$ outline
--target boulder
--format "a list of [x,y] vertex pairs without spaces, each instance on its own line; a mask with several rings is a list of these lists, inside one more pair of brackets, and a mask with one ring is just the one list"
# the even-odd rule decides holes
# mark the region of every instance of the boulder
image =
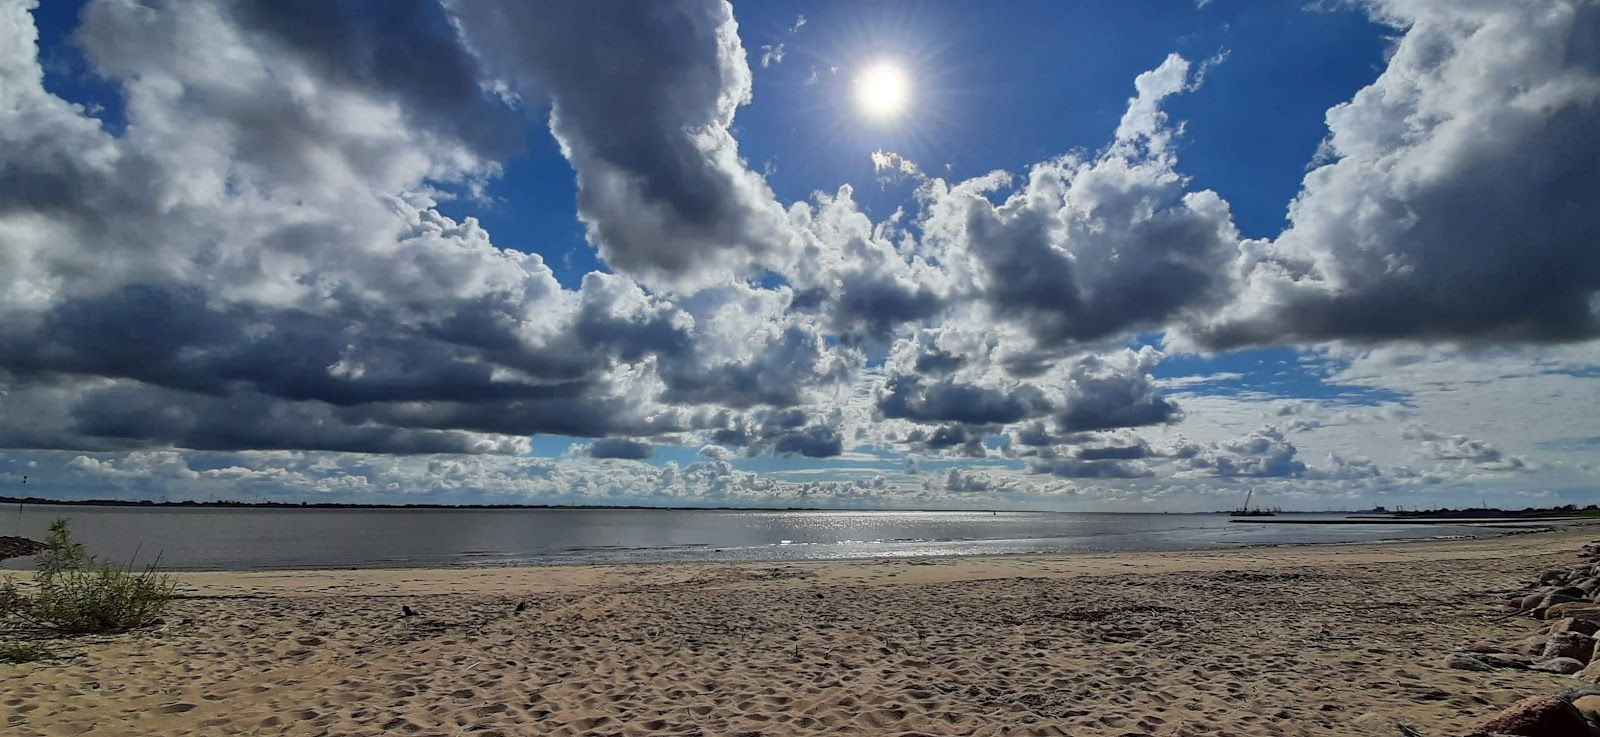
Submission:
[[1567,675],[1577,673],[1585,668],[1585,663],[1573,658],[1559,657],[1543,661],[1531,666],[1531,670]]
[[1517,703],[1499,715],[1478,725],[1476,731],[1494,734],[1515,735],[1522,737],[1590,737],[1593,733],[1592,727],[1576,706],[1562,699],[1551,696],[1541,696],[1525,699]]
[[1541,655],[1546,658],[1570,658],[1587,664],[1593,655],[1595,644],[1595,638],[1589,635],[1577,632],[1560,632],[1551,635]]
[[1600,694],[1591,694],[1582,695],[1574,699],[1571,703],[1593,721],[1600,721]]
[[1585,619],[1600,622],[1600,604],[1588,602],[1568,602],[1556,604],[1545,609],[1543,619],[1549,620],[1567,618]]
[[1568,617],[1553,621],[1550,627],[1550,633],[1575,632],[1593,636],[1600,630],[1600,625],[1594,621]]
[[1576,677],[1588,683],[1600,683],[1600,661],[1591,662],[1591,663],[1582,670],[1575,674]]
[[1548,637],[1539,635],[1526,638],[1510,648],[1507,651],[1529,655],[1541,654],[1544,650],[1548,642]]
[[1600,577],[1589,576],[1578,581],[1574,586],[1590,595],[1600,591]]
[[1447,668],[1479,672],[1488,672],[1496,670],[1495,666],[1478,657],[1462,653],[1456,653],[1447,657],[1445,663]]

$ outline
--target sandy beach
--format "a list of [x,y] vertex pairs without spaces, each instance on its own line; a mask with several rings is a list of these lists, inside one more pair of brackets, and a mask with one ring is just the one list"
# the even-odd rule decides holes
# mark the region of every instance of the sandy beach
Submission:
[[0,718],[10,735],[825,735],[1362,735],[1361,718],[1374,713],[1432,735],[1453,734],[1527,696],[1573,687],[1571,678],[1527,671],[1467,672],[1443,667],[1446,655],[1478,640],[1514,641],[1533,631],[1536,623],[1504,615],[1499,597],[1551,565],[1568,563],[1596,529],[1492,539],[1358,546],[1263,548],[1218,552],[1021,556],[778,564],[717,564],[434,570],[311,571],[183,574],[183,597],[154,630],[57,641],[67,661],[0,667]]

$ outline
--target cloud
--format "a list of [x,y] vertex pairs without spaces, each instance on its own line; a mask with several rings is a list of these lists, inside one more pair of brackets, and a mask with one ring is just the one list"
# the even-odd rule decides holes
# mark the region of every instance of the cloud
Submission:
[[1505,454],[1491,443],[1458,434],[1445,436],[1417,425],[1409,425],[1401,432],[1404,439],[1421,442],[1421,452],[1424,457],[1435,460],[1462,461],[1484,470],[1511,471],[1530,468],[1531,464],[1524,457]]
[[672,0],[646,5],[568,1],[535,4],[451,2],[449,7],[471,45],[493,74],[506,80],[528,100],[551,100],[550,127],[578,175],[579,213],[594,244],[612,267],[630,273],[677,282],[700,283],[725,273],[743,274],[759,264],[781,261],[791,242],[783,212],[760,176],[746,168],[730,130],[737,108],[751,100],[751,75],[730,6],[721,0]]
[[[750,67],[728,4],[706,0],[635,3],[398,2],[381,13],[353,4],[238,2],[193,5],[90,0],[75,35],[90,66],[123,95],[118,126],[46,90],[35,29],[23,3],[1,8],[0,127],[0,413],[30,421],[0,425],[0,447],[30,449],[81,476],[129,486],[156,476],[190,488],[262,488],[271,483],[326,493],[376,493],[338,475],[447,493],[549,495],[563,483],[592,482],[608,494],[715,500],[893,495],[1098,493],[1061,479],[1141,479],[1153,495],[1248,477],[1323,489],[1494,482],[1516,473],[1591,474],[1541,443],[1587,436],[1599,288],[1589,172],[1596,167],[1596,11],[1592,6],[1374,2],[1367,6],[1402,34],[1381,78],[1328,115],[1329,139],[1276,239],[1242,240],[1220,196],[1195,189],[1177,165],[1185,131],[1165,110],[1174,95],[1194,91],[1221,56],[1194,65],[1174,55],[1141,76],[1106,145],[963,181],[936,178],[892,151],[872,154],[874,173],[914,180],[915,195],[884,210],[835,185],[785,206],[741,159],[733,119],[751,95]],[[501,169],[545,116],[578,185],[577,217],[608,267],[577,280],[440,206],[453,199],[486,203]],[[1311,341],[1302,373],[1327,389],[1245,385],[1264,374],[1248,369],[1155,379],[1164,352]],[[833,486],[784,485],[733,467],[761,453],[822,459],[810,472],[878,457],[884,467],[988,457],[996,449],[1006,472],[934,472]],[[519,460],[540,433],[593,439],[559,462]],[[596,458],[648,458],[657,444],[700,450],[695,464],[596,463]],[[1507,358],[1489,344],[1578,341]],[[442,486],[415,469],[437,460],[454,481]],[[1479,391],[1474,410],[1451,393]]]
[[1211,347],[1338,339],[1368,342],[1399,340],[1480,343],[1580,341],[1600,334],[1600,252],[1594,248],[1600,225],[1587,204],[1600,199],[1600,186],[1593,175],[1600,158],[1600,45],[1600,7],[1592,3],[1444,3],[1395,0],[1368,4],[1376,17],[1402,31],[1382,75],[1352,99],[1329,110],[1323,164],[1309,172],[1289,212],[1290,226],[1277,239],[1246,242],[1238,259],[1246,287],[1234,305],[1198,332],[1199,341]]
[[1189,63],[1174,54],[1155,70],[1141,74],[1112,144],[1100,156],[1088,159],[1066,156],[1033,165],[1023,185],[996,205],[990,199],[1011,187],[1011,178],[1001,172],[953,185],[934,179],[922,188],[924,247],[970,282],[996,317],[1022,324],[1043,348],[1072,349],[1132,330],[1154,329],[1222,304],[1230,295],[1229,267],[1239,241],[1227,204],[1211,191],[1185,192],[1187,180],[1175,170],[1174,135],[1160,104],[1168,97],[1188,89]]
[[1182,462],[1183,466],[1196,473],[1221,477],[1247,477],[1264,478],[1305,476],[1309,470],[1306,464],[1297,458],[1298,450],[1276,427],[1268,426],[1252,432],[1242,438],[1214,443],[1198,451]]
[[586,452],[591,458],[602,459],[618,459],[641,460],[650,458],[653,454],[653,448],[651,444],[623,438],[603,438],[589,445]]
[[765,45],[761,46],[760,66],[764,69],[768,68],[783,61],[785,54],[785,48],[783,43],[779,43],[774,45]]
[[1123,479],[1146,478],[1154,476],[1154,472],[1143,463],[1123,460],[1089,460],[1054,458],[1041,458],[1030,462],[1029,467],[1033,473],[1046,474],[1069,478],[1090,478]]
[[877,398],[877,409],[884,417],[925,423],[954,422],[968,424],[1009,424],[1047,413],[1053,408],[1041,389],[1021,384],[1010,391],[988,388],[946,380],[927,384],[918,376],[897,375],[890,378]]
[[1181,418],[1182,414],[1177,405],[1157,394],[1153,379],[1148,372],[1160,359],[1158,352],[1146,347],[1137,352],[1128,350],[1106,357],[1090,355],[1078,361],[1070,371],[1066,405],[1057,416],[1058,425],[1066,432],[1105,430],[1171,423]]

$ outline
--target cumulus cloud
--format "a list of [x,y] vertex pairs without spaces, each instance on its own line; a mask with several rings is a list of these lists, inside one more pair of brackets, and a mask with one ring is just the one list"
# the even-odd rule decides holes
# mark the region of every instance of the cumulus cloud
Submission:
[[1504,471],[1515,471],[1530,468],[1530,464],[1525,457],[1505,454],[1491,443],[1459,434],[1443,435],[1418,425],[1408,425],[1401,434],[1404,439],[1420,442],[1420,454],[1431,460],[1461,461],[1483,470]]
[[1211,191],[1186,192],[1187,179],[1175,170],[1174,133],[1160,107],[1164,99],[1188,88],[1189,63],[1175,54],[1154,70],[1141,75],[1112,144],[1096,158],[1062,157],[1032,166],[1023,185],[997,205],[990,200],[1011,186],[1011,178],[1002,172],[952,185],[935,179],[922,188],[924,245],[973,285],[995,316],[1023,324],[1037,343],[1048,348],[1074,348],[1136,329],[1152,329],[1221,304],[1229,295],[1228,266],[1239,240],[1227,204]]
[[591,458],[602,459],[618,459],[641,460],[650,458],[653,454],[653,446],[648,443],[622,438],[603,438],[596,441],[588,446],[587,453]]
[[[414,470],[427,455],[464,485],[542,495],[560,483],[702,499],[898,494],[883,481],[837,486],[781,485],[733,466],[743,456],[849,457],[879,450],[962,458],[1006,457],[1012,475],[937,471],[908,482],[916,493],[1021,493],[1025,489],[1078,487],[1051,478],[1422,483],[1546,467],[1504,447],[1446,431],[1460,416],[1405,430],[1421,472],[1318,440],[1347,421],[1324,402],[1260,402],[1247,419],[1184,441],[1212,384],[1249,380],[1236,373],[1156,380],[1165,351],[1307,341],[1525,343],[1595,336],[1600,11],[1593,4],[1375,1],[1364,6],[1400,33],[1386,71],[1328,117],[1328,140],[1278,237],[1241,240],[1226,202],[1194,187],[1177,166],[1183,125],[1167,117],[1167,102],[1198,87],[1207,68],[1173,55],[1136,79],[1122,118],[1104,147],[962,181],[935,178],[899,154],[874,152],[874,172],[915,181],[915,198],[892,210],[866,209],[849,185],[784,205],[740,157],[734,114],[751,99],[751,68],[727,3],[88,2],[75,35],[93,71],[122,94],[120,126],[47,91],[28,3],[0,4],[0,446],[73,453],[72,473],[129,484],[140,478],[317,488],[318,467],[372,481],[427,485]],[[485,196],[508,157],[546,120],[576,176],[578,217],[610,270],[563,282],[542,258],[497,242],[473,219],[447,216],[440,203]],[[1398,381],[1444,359],[1379,366],[1368,356],[1328,376],[1412,396],[1422,413],[1422,389]],[[572,458],[526,463],[530,435],[592,438]],[[651,458],[654,444],[699,446],[702,460],[688,465],[599,463],[602,458]],[[1583,404],[1577,376],[1539,365],[1534,374]],[[168,449],[216,455],[216,464],[188,466]],[[783,44],[763,49],[762,66],[782,60]],[[294,455],[349,456],[317,467]]]
[[730,130],[737,108],[751,100],[751,74],[730,5],[722,0],[670,0],[643,6],[627,2],[564,1],[543,4],[455,2],[448,4],[472,47],[494,73],[521,91],[524,99],[551,101],[550,126],[578,175],[579,211],[592,240],[613,268],[648,276],[695,282],[708,277],[699,271],[743,273],[756,265],[780,260],[791,239],[781,208],[761,177],[744,165]]
[[1246,437],[1215,443],[1198,450],[1181,465],[1194,473],[1223,477],[1300,477],[1307,474],[1308,466],[1298,458],[1298,448],[1276,427],[1269,426],[1249,433]]
[[1600,160],[1600,45],[1600,6],[1589,2],[1461,3],[1390,0],[1368,4],[1377,18],[1402,32],[1378,80],[1328,112],[1324,164],[1310,171],[1289,211],[1290,227],[1275,239],[1245,243],[1238,259],[1246,288],[1233,306],[1199,332],[1200,342],[1213,347],[1336,339],[1379,341],[1401,339],[1481,343],[1580,340],[1600,334],[1600,223],[1587,204],[1600,198],[1593,172]]

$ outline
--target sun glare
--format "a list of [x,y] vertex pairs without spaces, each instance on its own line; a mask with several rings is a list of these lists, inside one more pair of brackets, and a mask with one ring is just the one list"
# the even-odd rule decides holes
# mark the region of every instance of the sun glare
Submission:
[[906,108],[910,95],[910,81],[902,68],[892,62],[882,61],[868,66],[859,73],[855,80],[855,94],[857,105],[863,114],[875,120],[887,120],[895,117]]

